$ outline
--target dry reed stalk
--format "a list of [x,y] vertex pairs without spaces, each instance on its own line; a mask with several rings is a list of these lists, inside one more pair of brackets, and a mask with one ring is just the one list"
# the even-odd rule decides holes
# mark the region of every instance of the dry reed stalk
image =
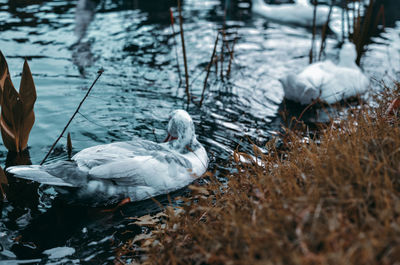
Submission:
[[201,96],[201,98],[199,104],[200,108],[202,105],[202,103],[204,99],[204,94],[207,86],[207,82],[209,75],[210,71],[215,55],[218,42],[219,38],[220,31],[219,33],[218,31],[214,46],[212,54],[208,65],[207,68],[206,76],[204,82],[203,90]]
[[68,131],[67,138],[67,149],[68,159],[71,160],[72,154],[72,145],[71,136],[69,132]]
[[342,42],[344,42],[345,38],[345,25],[344,27],[345,23],[344,25],[345,18],[344,20],[345,13],[345,9],[342,3],[341,10],[342,8],[341,12],[342,10],[341,15],[341,22],[342,38]]
[[314,51],[314,45],[316,34],[316,19],[317,7],[318,3],[317,0],[313,0],[313,2],[312,2],[314,6],[313,13],[312,33],[312,39],[311,46],[309,54],[309,63],[311,64],[313,63]]
[[400,208],[400,169],[398,163],[400,159],[400,113],[387,116],[385,112],[389,103],[400,96],[400,84],[396,89],[384,93],[378,108],[367,107],[351,109],[347,118],[323,128],[317,137],[305,139],[301,132],[289,131],[284,149],[277,149],[274,140],[267,144],[268,154],[263,153],[255,147],[252,155],[236,151],[233,156],[232,166],[237,170],[228,176],[229,180],[224,186],[213,177],[206,186],[191,186],[193,198],[182,198],[181,211],[166,210],[166,217],[140,245],[146,250],[146,258],[142,264],[340,264],[395,264],[400,258]]
[[382,21],[383,28],[387,27],[386,26],[385,17],[385,11],[384,6],[385,5],[381,4],[380,8],[376,17],[375,20],[374,24],[373,29],[377,29],[378,27],[379,21]]
[[[349,9],[349,5],[348,7],[349,1],[347,0],[345,2],[345,12],[346,10],[345,15],[346,13],[347,26],[348,38],[351,34],[351,30],[350,32],[351,27],[350,22]],[[353,25],[355,25],[354,23],[353,21]]]
[[221,32],[222,36],[222,42],[220,54],[220,77],[222,81],[224,77],[223,71],[224,69],[224,45],[226,41],[225,40],[225,31],[224,28]]
[[[229,77],[230,76],[232,61],[233,63],[234,53],[234,49],[237,39],[235,36],[232,46],[232,47],[229,52],[230,56],[229,60],[228,67],[226,75],[227,76]],[[227,48],[229,51],[229,47],[227,42]]]
[[187,97],[187,101],[188,105],[190,104],[190,100],[189,83],[189,77],[188,70],[186,53],[184,36],[183,25],[183,20],[181,10],[181,4],[180,0],[178,0],[179,22],[180,20],[180,32],[182,47],[184,63],[185,73],[185,79],[186,85],[185,89]]
[[180,68],[179,59],[177,48],[177,44],[175,36],[176,35],[174,27],[174,18],[172,9],[170,8],[169,10],[170,12],[171,28],[173,36],[174,43],[175,55],[176,55],[177,67],[179,79],[179,87],[182,83],[181,74]]
[[329,24],[331,15],[333,8],[334,1],[332,1],[330,7],[326,23],[324,25],[322,30],[321,41],[320,49],[318,59],[320,62],[322,54],[324,52],[326,44],[327,31]]
[[358,32],[357,33],[353,38],[353,42],[356,44],[357,56],[356,62],[358,66],[360,63],[361,58],[364,52],[364,47],[367,43],[369,38],[371,35],[372,31],[371,26],[374,0],[370,0],[362,25],[361,24],[361,14],[360,16],[359,14],[357,19],[359,22],[357,23],[357,27],[354,28],[354,33]]
[[97,72],[98,74],[96,78],[79,104],[75,111],[66,125],[59,136],[53,144],[48,152],[40,164],[41,165],[43,165],[48,157],[51,153],[55,146],[61,138],[72,121],[76,115],[79,111],[80,108],[90,93],[92,89],[104,71],[105,70],[101,69]]
[[223,25],[221,33],[222,35],[221,55],[220,62],[221,63],[220,76],[221,80],[225,79],[224,78],[224,65],[223,67],[224,61],[224,45],[226,41],[225,36],[226,38],[226,31],[225,33],[226,27],[226,23],[227,5],[228,1],[226,1],[225,4],[224,10]]

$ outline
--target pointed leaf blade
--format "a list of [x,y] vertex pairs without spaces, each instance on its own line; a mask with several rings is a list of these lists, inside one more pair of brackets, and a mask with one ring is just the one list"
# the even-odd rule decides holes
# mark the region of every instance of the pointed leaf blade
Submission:
[[22,105],[22,116],[20,122],[18,126],[19,136],[19,143],[18,141],[20,151],[24,150],[27,146],[30,132],[33,126],[35,121],[35,117],[33,108],[37,97],[35,86],[33,79],[27,60],[25,60],[22,74],[19,93]]
[[0,104],[2,100],[2,95],[4,84],[6,78],[9,74],[8,65],[4,56],[0,50]]
[[[27,146],[30,132],[33,126],[35,121],[35,116],[32,108],[32,110],[27,114],[23,114],[20,124],[19,129],[19,151],[23,151]],[[24,113],[24,107],[25,106],[21,105],[21,114]]]
[[1,132],[4,144],[9,151],[20,152],[19,143],[19,137],[18,124],[20,123],[22,116],[22,104],[18,94],[13,85],[10,78],[7,77],[4,84],[4,88],[2,100],[2,106],[1,111],[0,122]]
[[28,112],[32,111],[35,102],[37,97],[35,86],[31,72],[28,64],[26,60],[25,60],[22,73],[20,87],[19,94],[24,106],[24,114],[28,114]]

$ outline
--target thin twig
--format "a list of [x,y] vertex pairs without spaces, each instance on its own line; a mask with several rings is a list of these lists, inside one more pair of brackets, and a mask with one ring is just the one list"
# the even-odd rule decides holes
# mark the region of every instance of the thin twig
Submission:
[[174,28],[174,18],[173,13],[171,8],[170,7],[170,11],[171,27],[173,35],[173,38],[175,50],[176,59],[177,63],[177,67],[179,79],[179,88],[182,83],[180,67],[178,53],[177,48],[177,44],[175,36],[176,34]]
[[202,104],[204,98],[204,94],[207,86],[207,82],[209,75],[210,71],[213,61],[216,52],[216,48],[218,43],[219,35],[220,34],[218,31],[214,46],[213,50],[208,66],[207,65],[207,70],[206,77],[205,77],[203,89],[200,102],[199,103],[199,104],[201,108]]
[[77,108],[65,127],[64,128],[61,133],[57,139],[53,144],[48,152],[40,164],[41,165],[43,165],[55,146],[61,138],[73,119],[79,111],[79,110],[83,103],[86,99],[94,86],[104,71],[103,69],[100,69],[96,78],[88,90],[86,94],[79,104]]
[[180,0],[178,0],[178,6],[180,25],[180,31],[182,46],[184,61],[185,73],[186,89],[187,99],[188,105],[190,102],[189,81],[188,69],[187,65],[187,61],[186,54],[184,36],[183,25],[183,21],[181,11],[181,4]]

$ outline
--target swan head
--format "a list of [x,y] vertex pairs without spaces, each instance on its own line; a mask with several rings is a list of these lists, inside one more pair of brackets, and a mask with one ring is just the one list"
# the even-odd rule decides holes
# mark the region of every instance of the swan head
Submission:
[[355,45],[353,43],[346,41],[342,46],[342,47],[339,54],[339,65],[343,66],[352,67],[356,66],[355,61],[357,57],[357,53]]
[[174,110],[170,115],[170,119],[167,127],[168,135],[164,142],[168,142],[173,148],[181,152],[187,151],[186,149],[190,150],[192,146],[196,139],[195,132],[194,124],[189,114],[184,110]]

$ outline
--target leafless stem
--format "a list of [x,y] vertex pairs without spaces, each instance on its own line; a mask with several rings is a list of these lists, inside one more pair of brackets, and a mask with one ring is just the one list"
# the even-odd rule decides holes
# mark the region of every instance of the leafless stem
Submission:
[[313,12],[313,17],[312,34],[312,39],[311,48],[309,54],[309,63],[311,64],[313,62],[314,46],[316,31],[316,19],[317,5],[317,1],[315,0],[313,0],[314,9]]
[[[234,47],[236,43],[237,39],[238,38],[235,38],[233,43],[232,45],[232,49],[230,51],[230,56],[229,60],[228,69],[226,75],[229,76],[231,71],[231,66],[234,56]],[[227,48],[229,49],[228,42],[227,44]]]
[[178,6],[180,25],[180,31],[182,46],[183,55],[184,59],[185,77],[186,85],[186,89],[187,99],[188,105],[190,102],[189,81],[188,69],[187,65],[187,61],[186,54],[184,36],[183,25],[183,21],[181,11],[181,4],[180,0],[178,0]]
[[326,32],[329,24],[332,11],[333,7],[334,1],[332,1],[330,7],[326,23],[324,25],[322,31],[321,42],[319,54],[318,58],[319,62],[321,60],[321,56],[325,48],[326,42],[326,36],[327,36]]
[[41,165],[43,165],[48,157],[51,153],[55,146],[61,138],[68,127],[78,112],[83,103],[86,99],[90,93],[92,89],[104,71],[103,69],[100,69],[96,78],[88,90],[86,94],[79,104],[73,115],[71,117],[67,124],[64,128],[61,133],[57,139],[53,144],[48,152],[40,164]]
[[71,160],[72,154],[72,143],[70,134],[68,131],[67,138],[67,147],[68,159]]
[[181,74],[179,60],[177,48],[177,44],[175,36],[176,35],[174,27],[174,18],[173,13],[171,8],[170,7],[170,11],[171,27],[173,35],[174,46],[176,58],[177,63],[177,67],[179,79],[179,87],[182,83]]
[[218,31],[214,46],[213,50],[209,63],[207,67],[207,70],[206,77],[205,77],[203,89],[200,102],[199,101],[200,108],[202,105],[202,103],[204,99],[204,94],[207,86],[207,82],[209,75],[210,71],[214,58],[215,55],[220,33]]

